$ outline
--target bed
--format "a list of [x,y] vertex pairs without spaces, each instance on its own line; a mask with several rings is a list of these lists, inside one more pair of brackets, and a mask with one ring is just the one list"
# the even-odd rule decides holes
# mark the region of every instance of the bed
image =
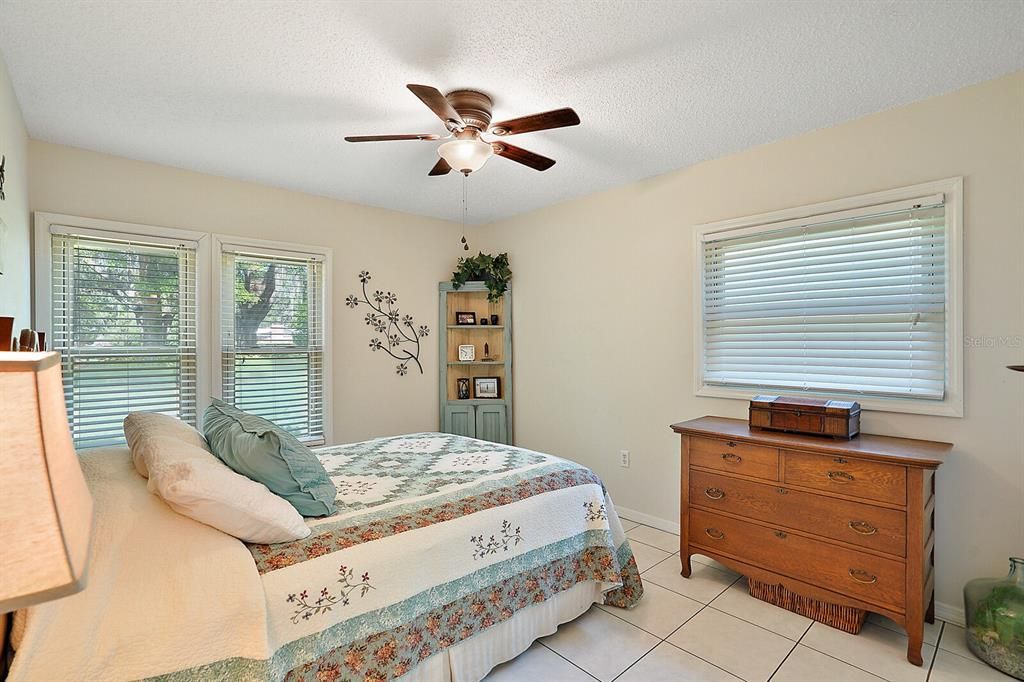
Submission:
[[316,450],[338,491],[338,514],[306,521],[313,532],[304,540],[270,545],[247,544],[174,512],[148,490],[122,447],[83,452],[81,462],[95,500],[94,535],[84,592],[16,613],[12,635],[15,655],[8,679],[313,680],[475,680],[598,602],[629,609],[644,592],[636,565],[613,506],[599,478],[585,467],[550,455],[447,434],[421,433],[324,448]]

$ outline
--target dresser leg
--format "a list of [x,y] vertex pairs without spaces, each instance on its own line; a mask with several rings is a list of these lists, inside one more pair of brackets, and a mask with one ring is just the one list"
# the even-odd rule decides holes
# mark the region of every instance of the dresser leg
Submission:
[[681,576],[688,578],[691,576],[691,561],[690,557],[688,553],[684,554],[681,554]]
[[907,624],[908,641],[907,660],[916,666],[923,666],[923,660],[921,652],[923,641],[923,623]]

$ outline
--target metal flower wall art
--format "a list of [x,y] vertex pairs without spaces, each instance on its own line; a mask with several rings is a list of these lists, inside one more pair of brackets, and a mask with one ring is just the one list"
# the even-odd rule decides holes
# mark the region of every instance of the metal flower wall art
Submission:
[[412,315],[401,315],[397,306],[398,300],[397,295],[389,291],[374,290],[371,295],[368,291],[368,285],[372,275],[366,270],[359,272],[358,278],[361,284],[362,296],[351,294],[346,299],[346,305],[354,310],[363,303],[371,309],[365,314],[364,322],[380,335],[370,339],[369,346],[372,352],[383,351],[400,362],[396,367],[396,373],[401,376],[407,375],[409,361],[414,362],[422,375],[424,370],[419,359],[421,347],[420,340],[430,334],[427,325],[415,325]]

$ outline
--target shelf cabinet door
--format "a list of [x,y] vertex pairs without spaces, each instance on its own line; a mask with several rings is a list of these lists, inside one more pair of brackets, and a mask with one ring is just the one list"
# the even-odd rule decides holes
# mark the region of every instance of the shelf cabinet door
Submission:
[[475,415],[474,405],[446,405],[444,409],[444,418],[443,431],[445,432],[467,437],[477,437],[477,421]]
[[506,409],[505,405],[478,405],[476,409],[476,437],[483,440],[504,444],[508,444],[508,435]]

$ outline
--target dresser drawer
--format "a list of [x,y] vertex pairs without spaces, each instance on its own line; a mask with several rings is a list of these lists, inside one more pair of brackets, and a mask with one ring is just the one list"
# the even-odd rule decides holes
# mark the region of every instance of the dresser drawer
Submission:
[[689,443],[689,460],[691,465],[701,467],[746,475],[769,480],[778,480],[779,466],[779,456],[777,448],[726,440],[698,437],[691,437]]
[[904,512],[790,489],[776,485],[754,482],[701,471],[690,471],[690,504],[716,510],[721,510],[769,523],[782,525],[899,556],[905,556],[906,544],[906,516]]
[[905,567],[901,562],[831,545],[825,542],[792,534],[698,509],[691,509],[689,531],[690,543],[740,558],[744,561],[774,572],[810,582],[829,590],[882,605],[904,604],[906,585]]
[[906,504],[906,467],[869,461],[790,451],[785,451],[784,481],[789,484],[805,486],[835,493],[899,504]]

